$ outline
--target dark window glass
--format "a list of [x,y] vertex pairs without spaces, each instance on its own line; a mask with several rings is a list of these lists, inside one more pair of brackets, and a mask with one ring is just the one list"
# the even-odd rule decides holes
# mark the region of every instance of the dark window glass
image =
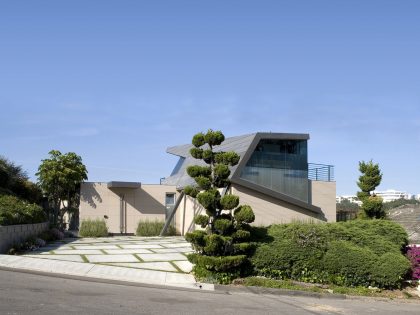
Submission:
[[259,143],[243,170],[241,176],[244,179],[303,201],[308,202],[308,175],[307,152],[307,140],[285,140],[263,139]]

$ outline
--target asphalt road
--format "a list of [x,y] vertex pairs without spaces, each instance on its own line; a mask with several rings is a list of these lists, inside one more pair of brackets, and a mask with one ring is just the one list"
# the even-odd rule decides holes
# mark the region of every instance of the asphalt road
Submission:
[[167,289],[129,286],[65,279],[45,276],[0,270],[0,314],[126,314],[256,314],[360,314],[420,314],[420,304],[377,301],[368,299],[356,300],[346,300],[306,297],[296,297],[272,295],[261,295],[235,292],[230,294],[224,293],[194,292],[177,289]]

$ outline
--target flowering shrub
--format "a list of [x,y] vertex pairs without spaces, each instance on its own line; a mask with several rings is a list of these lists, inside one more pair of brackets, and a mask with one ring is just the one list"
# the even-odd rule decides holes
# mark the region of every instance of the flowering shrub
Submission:
[[416,245],[411,245],[413,246],[408,246],[407,252],[407,256],[409,259],[411,263],[412,269],[412,279],[415,280],[420,280],[420,246]]

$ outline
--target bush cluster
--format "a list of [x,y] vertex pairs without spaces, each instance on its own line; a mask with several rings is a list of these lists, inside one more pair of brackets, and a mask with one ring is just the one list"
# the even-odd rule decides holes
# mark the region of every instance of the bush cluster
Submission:
[[83,237],[104,237],[108,236],[108,228],[105,221],[102,219],[94,219],[96,220],[89,219],[85,219],[87,220],[82,220],[81,225],[80,223],[79,235]]
[[402,251],[407,243],[407,235],[403,228],[394,222],[383,220],[355,220],[346,222],[321,224],[309,223],[295,223],[271,226],[267,232],[272,239],[270,243],[265,242],[258,246],[252,259],[257,272],[261,275],[282,279],[290,279],[307,282],[329,283],[350,286],[375,286],[383,288],[392,288],[399,287],[410,268],[410,263],[402,253]]
[[[164,221],[155,219],[154,221],[151,221],[147,219],[143,221],[139,221],[136,231],[136,235],[139,236],[159,236],[163,228],[165,223]],[[172,236],[176,234],[176,230],[174,226],[170,225],[167,230],[166,232],[166,236]]]
[[38,205],[29,203],[25,201],[14,196],[8,195],[0,195],[0,225],[7,225],[28,224],[41,223],[47,221],[46,215],[43,209]]

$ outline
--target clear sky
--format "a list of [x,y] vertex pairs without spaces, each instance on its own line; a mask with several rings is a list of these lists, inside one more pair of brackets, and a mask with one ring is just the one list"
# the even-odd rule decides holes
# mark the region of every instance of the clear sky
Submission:
[[167,147],[190,142],[192,134],[209,128],[222,130],[227,137],[260,131],[309,133],[309,161],[335,165],[338,194],[353,194],[357,191],[358,161],[372,159],[380,165],[384,175],[380,189],[393,188],[417,194],[420,190],[420,1],[355,1],[296,1],[194,1],[42,1],[5,1],[0,2],[0,154],[21,165],[33,179],[40,161],[53,149],[80,154],[88,169],[90,181],[124,180],[158,184],[159,178],[169,175],[178,158],[165,153]]

